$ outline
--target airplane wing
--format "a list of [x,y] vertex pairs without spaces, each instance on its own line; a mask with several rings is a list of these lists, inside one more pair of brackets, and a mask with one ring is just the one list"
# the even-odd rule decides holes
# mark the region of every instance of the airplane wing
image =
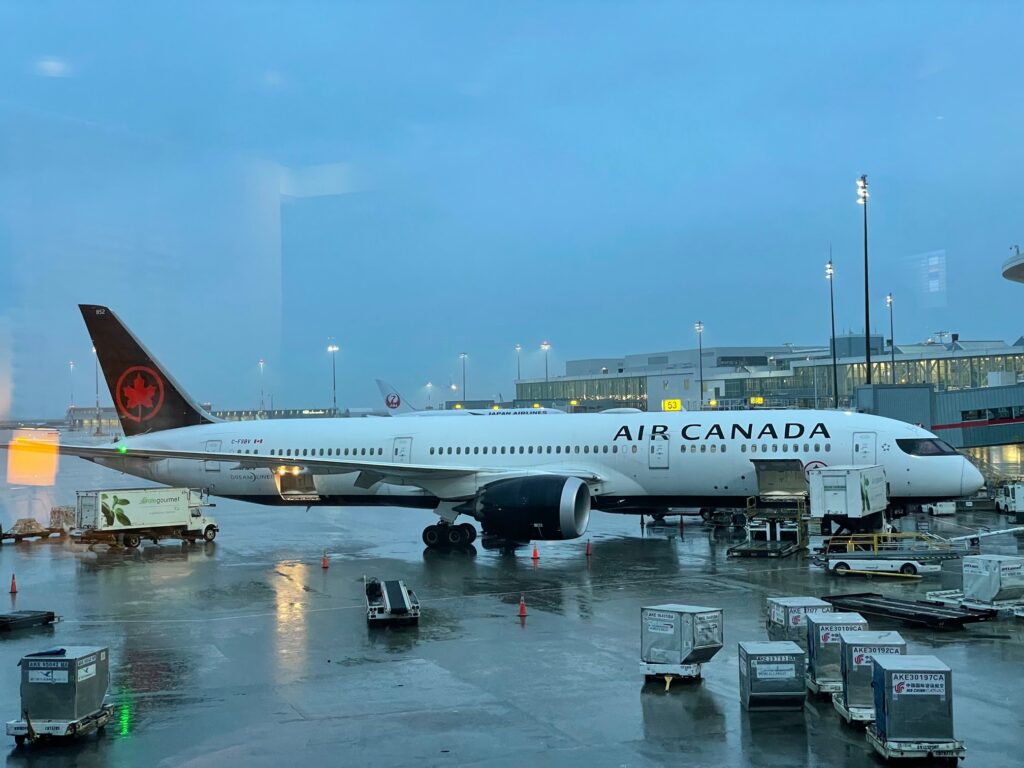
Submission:
[[576,477],[587,482],[597,482],[603,479],[591,470],[575,468],[552,468],[482,467],[451,465],[422,465],[381,461],[354,460],[329,457],[284,457],[220,452],[194,451],[129,447],[123,444],[112,446],[99,446],[57,445],[15,438],[9,445],[0,445],[4,448],[42,453],[69,455],[91,460],[100,459],[112,461],[177,459],[195,461],[214,461],[234,464],[239,469],[265,468],[274,471],[306,470],[315,474],[344,474],[361,472],[378,476],[384,481],[392,480],[417,485],[440,480],[499,475],[503,477],[530,474],[547,474]]

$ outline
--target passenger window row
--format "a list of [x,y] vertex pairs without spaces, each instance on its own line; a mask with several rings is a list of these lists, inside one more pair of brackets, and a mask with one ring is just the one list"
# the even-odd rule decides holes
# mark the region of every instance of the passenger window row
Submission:
[[[351,448],[290,449],[270,449],[270,455],[285,456],[293,456],[297,457],[302,456],[364,456],[368,455],[373,456],[383,456],[383,448],[372,447],[368,448],[363,448]],[[248,449],[244,453],[249,453]]]
[[[588,445],[524,446],[462,446],[430,447],[429,451],[430,455],[532,455],[541,454],[550,455],[573,454],[619,454],[619,445]],[[639,449],[634,445],[631,453],[637,453]],[[624,446],[622,452],[627,452]]]

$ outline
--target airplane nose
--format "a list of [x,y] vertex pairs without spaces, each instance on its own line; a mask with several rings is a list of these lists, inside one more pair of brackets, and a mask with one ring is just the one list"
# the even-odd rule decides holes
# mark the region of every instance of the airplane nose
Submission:
[[962,472],[961,487],[961,495],[965,496],[973,494],[979,490],[984,484],[985,480],[979,470],[969,460],[963,459],[964,464]]

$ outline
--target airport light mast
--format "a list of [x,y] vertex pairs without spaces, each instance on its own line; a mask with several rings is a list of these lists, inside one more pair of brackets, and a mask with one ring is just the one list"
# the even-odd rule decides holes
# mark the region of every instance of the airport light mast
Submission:
[[831,257],[826,266],[826,278],[829,282],[831,325],[831,338],[833,393],[834,407],[838,409],[838,387],[837,364],[834,300],[834,271]]
[[336,354],[339,350],[339,346],[332,342],[328,345],[327,350],[330,353],[332,362],[332,404],[335,417],[338,413],[336,397]]
[[468,355],[464,351],[458,355],[462,362],[462,399],[465,403],[467,399],[466,388],[466,362]]
[[[540,349],[545,353],[545,382],[547,383],[549,380],[548,353],[551,347],[550,343],[546,340],[541,343]],[[550,392],[546,394],[550,396]]]
[[704,390],[703,367],[702,340],[702,335],[704,327],[701,321],[697,321],[693,327],[698,337],[699,357],[699,384],[700,408],[702,411],[704,404]]
[[98,357],[96,347],[92,346],[92,351],[94,358],[95,401],[96,419],[96,429],[94,433],[95,436],[102,436],[101,421],[101,414],[99,398],[98,371]]
[[73,411],[74,407],[74,372],[75,364],[73,360],[69,362],[70,376],[69,374],[70,382],[70,407]]
[[886,304],[889,310],[890,326],[890,341],[891,363],[891,383],[896,385],[895,358],[894,320],[893,315],[893,294],[890,292],[886,297]]
[[517,343],[514,348],[516,353],[517,373],[517,380],[521,380],[521,357],[522,345],[519,343]]
[[261,416],[264,414],[264,373],[265,359],[259,358],[258,363],[260,374],[260,392],[259,411]]
[[866,375],[865,384],[872,385],[871,354],[869,282],[868,255],[868,183],[866,174],[862,174],[857,181],[857,203],[863,207],[863,235],[864,257],[864,292],[865,314],[865,349]]

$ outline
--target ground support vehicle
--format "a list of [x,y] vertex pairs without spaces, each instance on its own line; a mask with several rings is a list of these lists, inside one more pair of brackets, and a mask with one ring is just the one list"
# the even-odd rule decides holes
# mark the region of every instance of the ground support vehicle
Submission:
[[72,538],[87,542],[103,542],[137,548],[145,538],[155,543],[164,538],[175,538],[192,542],[201,540],[212,543],[220,529],[215,519],[204,514],[203,508],[210,505],[205,502],[202,494],[186,488],[147,488],[92,491],[78,491],[76,526],[71,532]]
[[388,580],[382,581],[376,578],[368,578],[364,576],[364,589],[367,611],[367,621],[370,626],[381,626],[395,624],[417,624],[420,614],[420,604],[414,592],[400,580]]

